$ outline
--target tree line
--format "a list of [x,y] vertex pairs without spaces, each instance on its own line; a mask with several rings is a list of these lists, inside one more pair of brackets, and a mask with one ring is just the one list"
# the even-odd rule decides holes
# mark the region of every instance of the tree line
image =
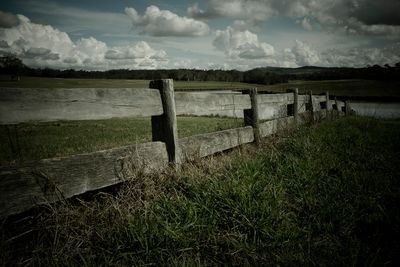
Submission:
[[247,71],[229,70],[221,70],[177,69],[144,70],[140,69],[135,70],[129,69],[117,69],[102,71],[94,71],[69,69],[63,70],[47,68],[31,68],[23,64],[21,60],[12,55],[7,55],[0,58],[0,73],[8,75],[13,79],[22,76],[44,77],[57,78],[72,78],[95,79],[142,79],[146,80],[161,79],[165,79],[169,78],[180,81],[210,81],[233,82],[243,82],[261,84],[269,84],[284,83],[288,81],[286,76],[275,74],[263,69],[255,69]]
[[312,67],[312,66],[297,68],[280,68],[274,67],[258,68],[246,71],[230,70],[221,70],[217,69],[211,70],[187,69],[170,69],[148,70],[117,69],[104,71],[95,71],[68,69],[64,70],[45,68],[31,68],[25,65],[20,59],[13,55],[5,55],[0,57],[0,74],[9,75],[12,80],[19,80],[21,76],[60,78],[104,79],[141,79],[148,80],[169,78],[180,81],[210,81],[233,82],[241,82],[270,85],[280,83],[286,83],[290,80],[322,80],[355,79],[384,80],[389,81],[400,80],[400,62],[392,66],[387,65],[381,66],[378,65],[368,66],[364,68],[332,68]]

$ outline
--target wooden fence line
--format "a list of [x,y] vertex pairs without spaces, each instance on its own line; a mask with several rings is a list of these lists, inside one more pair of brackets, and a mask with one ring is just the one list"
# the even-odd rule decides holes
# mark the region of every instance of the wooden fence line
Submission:
[[[152,115],[153,142],[128,146],[59,158],[45,159],[14,167],[0,167],[0,218],[25,211],[38,204],[48,203],[119,183],[145,173],[160,171],[170,165],[179,168],[180,163],[207,156],[251,142],[273,134],[289,125],[302,124],[311,119],[327,117],[333,108],[338,115],[350,110],[350,106],[340,101],[330,102],[328,93],[322,96],[298,95],[298,90],[294,89],[289,93],[269,95],[257,93],[256,89],[248,90],[246,94],[181,93],[173,91],[173,80],[157,80],[150,83],[150,89],[121,89],[121,97],[118,89],[50,89],[32,89],[0,89],[0,124],[25,122],[33,119],[43,121],[63,119],[80,120],[116,117]],[[204,134],[178,139],[176,117],[180,114],[190,114],[196,112],[205,112],[208,110],[238,110],[244,113],[245,127]],[[282,116],[272,120],[260,122],[263,118],[259,111],[271,106],[279,106]],[[104,106],[104,114],[100,114],[103,110],[99,107]],[[54,114],[46,114],[49,110]]]

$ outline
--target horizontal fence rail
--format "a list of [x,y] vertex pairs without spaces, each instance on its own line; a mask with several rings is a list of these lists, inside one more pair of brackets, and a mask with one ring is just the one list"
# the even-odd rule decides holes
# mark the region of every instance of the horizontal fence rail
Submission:
[[188,161],[204,157],[236,147],[243,144],[254,142],[253,128],[249,126],[245,127],[232,129],[211,133],[193,136],[181,139],[180,140],[180,146],[184,160]]
[[[173,80],[158,80],[150,82],[149,89],[100,89],[96,88],[74,89],[8,89],[0,88],[0,124],[11,124],[32,121],[76,120],[103,119],[117,117],[151,116],[153,142],[128,146],[59,158],[45,159],[13,167],[0,167],[0,218],[25,211],[38,204],[49,203],[123,182],[143,174],[161,171],[171,165],[178,170],[181,163],[208,156],[248,143],[258,144],[261,137],[270,136],[285,128],[310,122],[335,115],[349,114],[350,108],[349,103],[329,98],[329,94],[316,96],[311,94],[299,95],[297,88],[290,93],[276,94],[258,94],[256,89],[246,90],[241,93],[174,92]],[[219,115],[227,114],[227,116],[244,118],[244,127],[182,138],[178,139],[176,115]]]
[[84,193],[88,191],[95,190],[119,183],[125,180],[130,179],[138,174],[148,173],[154,171],[160,171],[168,165],[168,157],[165,144],[161,142],[154,142],[128,146],[95,152],[82,154],[59,158],[41,160],[33,163],[17,167],[4,167],[0,168],[0,217],[4,217],[11,214],[15,214],[26,210],[35,205],[52,202]]
[[236,111],[241,112],[245,109],[251,108],[251,104],[250,99],[248,95],[241,95],[233,93],[219,93],[197,92],[175,92],[175,97],[176,109],[177,115],[230,115],[234,115]]
[[158,115],[163,113],[160,96],[158,90],[125,88],[117,89],[89,88],[31,88],[27,89],[13,88],[0,88],[0,124],[13,124],[32,121],[82,120],[90,120],[107,119],[115,117],[134,117]]

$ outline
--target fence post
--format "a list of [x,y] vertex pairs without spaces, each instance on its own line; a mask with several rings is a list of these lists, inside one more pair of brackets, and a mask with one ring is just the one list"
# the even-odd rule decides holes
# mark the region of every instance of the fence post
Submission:
[[346,100],[345,103],[345,115],[348,116],[351,114],[351,110],[350,101]]
[[258,144],[260,143],[260,137],[259,122],[258,103],[257,92],[257,88],[252,88],[247,90],[242,91],[242,94],[249,94],[251,102],[251,109],[247,109],[243,110],[244,114],[244,122],[245,126],[251,126],[253,127],[254,139],[257,145]]
[[165,142],[170,163],[174,165],[175,169],[179,168],[179,164],[181,163],[181,157],[180,153],[177,129],[176,109],[174,95],[174,88],[172,79],[165,79],[161,80],[154,80],[149,83],[149,88],[156,89],[160,91],[161,98],[164,114],[157,116],[151,116],[152,132],[152,140]]
[[308,106],[309,104],[309,108],[311,120],[312,124],[313,123],[315,119],[313,98],[311,89],[308,93],[309,95],[309,101]]
[[294,116],[294,120],[296,125],[298,122],[298,88],[294,88],[292,89],[288,89],[287,92],[289,93],[293,93],[293,103],[292,105],[288,105],[288,116]]
[[332,107],[331,106],[329,97],[329,93],[327,90],[325,94],[326,96],[326,118],[329,119],[330,119],[331,115],[330,117]]
[[334,100],[335,104],[336,109],[335,107],[336,111],[336,115],[339,116],[340,112],[337,99],[335,96]]

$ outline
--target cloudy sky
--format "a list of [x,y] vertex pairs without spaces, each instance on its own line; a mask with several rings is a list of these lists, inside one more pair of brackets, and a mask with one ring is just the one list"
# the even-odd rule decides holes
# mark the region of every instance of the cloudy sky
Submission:
[[233,69],[245,70],[263,66],[296,67],[308,65],[323,66],[343,66],[360,67],[376,64],[393,64],[400,61],[400,0],[194,0],[188,1],[176,0],[19,0],[5,0],[0,2],[0,54],[14,52],[28,65],[33,67],[72,68],[76,69],[99,70],[118,68],[141,69],[172,68]]

